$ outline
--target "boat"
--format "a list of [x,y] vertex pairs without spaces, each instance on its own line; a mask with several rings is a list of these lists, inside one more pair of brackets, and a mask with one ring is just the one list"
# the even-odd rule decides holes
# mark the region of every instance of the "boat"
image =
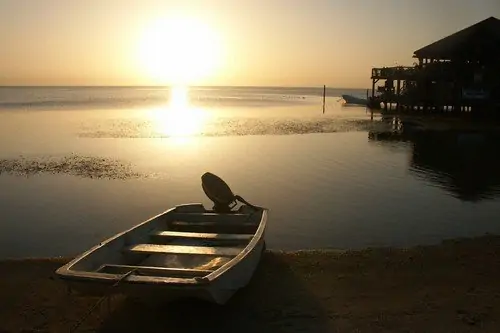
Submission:
[[178,205],[98,244],[58,269],[55,274],[66,283],[70,289],[86,295],[124,294],[128,296],[155,297],[167,301],[185,298],[199,299],[223,305],[240,289],[247,285],[260,261],[261,255],[265,248],[265,232],[267,221],[267,209],[252,205],[239,196],[234,195],[227,184],[216,175],[207,172],[202,177],[202,188],[215,205],[209,210],[199,203]]
[[362,105],[366,105],[368,104],[368,100],[366,99],[356,97],[351,95],[344,94],[342,95],[341,96],[343,100],[344,100],[346,104],[353,104]]

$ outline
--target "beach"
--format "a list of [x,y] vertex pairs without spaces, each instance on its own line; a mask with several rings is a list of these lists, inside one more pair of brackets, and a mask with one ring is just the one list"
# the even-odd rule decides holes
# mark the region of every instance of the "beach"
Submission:
[[[250,284],[239,292],[224,306],[187,301],[164,304],[116,296],[111,300],[109,308],[105,301],[78,327],[81,332],[189,332],[205,330],[212,332],[473,332],[497,332],[500,315],[500,236],[485,236],[477,238],[450,240],[431,246],[421,246],[404,249],[378,248],[350,251],[317,250],[292,252],[272,251],[266,252]],[[67,294],[64,284],[56,278],[53,272],[70,258],[51,259],[23,259],[0,262],[0,297],[2,301],[0,309],[0,332],[68,332],[99,299]]]

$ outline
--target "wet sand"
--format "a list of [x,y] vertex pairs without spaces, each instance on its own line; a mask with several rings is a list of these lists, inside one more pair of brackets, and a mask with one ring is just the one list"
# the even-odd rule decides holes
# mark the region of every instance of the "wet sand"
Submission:
[[[250,285],[238,293],[223,307],[194,302],[180,302],[160,305],[118,296],[112,300],[110,311],[104,302],[80,327],[79,332],[192,332],[196,331],[219,332],[446,332],[500,332],[500,236],[486,236],[481,238],[447,241],[440,245],[405,249],[370,249],[349,252],[313,251],[288,253],[274,252],[266,253]],[[78,296],[67,296],[65,286],[56,279],[53,271],[69,259],[27,259],[0,262],[0,332],[67,332],[90,308],[98,299]]]

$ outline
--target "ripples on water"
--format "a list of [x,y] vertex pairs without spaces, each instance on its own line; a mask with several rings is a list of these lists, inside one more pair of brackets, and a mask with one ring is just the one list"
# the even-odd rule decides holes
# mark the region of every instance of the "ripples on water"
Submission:
[[[120,109],[136,107],[148,107],[169,104],[172,88],[142,87],[18,87],[0,87],[0,109],[40,110],[45,109],[57,110],[115,108]],[[322,95],[322,88],[297,88],[221,87],[190,87],[189,92],[189,104],[194,107],[231,107],[236,106],[259,107],[302,104],[316,104],[318,96]],[[353,94],[359,94],[365,91],[360,89],[343,90],[327,88],[328,96],[336,97],[345,92]]]
[[[321,88],[216,87],[218,88],[198,87],[187,89],[179,88],[77,88],[0,88],[0,109],[17,112],[28,111],[34,114],[38,111],[60,112],[60,117],[67,117],[71,113],[75,114],[74,119],[82,119],[77,130],[80,137],[91,138],[161,138],[173,136],[158,125],[176,126],[176,119],[163,119],[174,113],[185,117],[184,122],[196,120],[197,116],[204,116],[203,125],[189,136],[278,135],[321,133],[328,133],[376,129],[378,123],[370,121],[363,107],[342,108],[338,96],[344,93],[360,96],[365,94],[365,90],[355,89],[327,89],[327,113],[322,115]],[[102,115],[86,116],[77,110],[94,112],[99,111]],[[170,125],[166,122],[175,122]]]

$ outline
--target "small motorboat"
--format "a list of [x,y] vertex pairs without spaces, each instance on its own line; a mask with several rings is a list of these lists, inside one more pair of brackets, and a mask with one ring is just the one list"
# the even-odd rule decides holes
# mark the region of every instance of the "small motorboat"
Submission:
[[368,100],[366,99],[356,97],[351,95],[344,94],[340,96],[342,97],[346,104],[348,104],[365,105],[365,107],[368,103]]
[[242,198],[234,194],[223,180],[211,173],[205,173],[202,177],[202,189],[214,203],[214,207],[208,211],[202,204],[189,204],[177,206],[108,239],[85,252],[57,270],[56,274],[67,283],[71,289],[87,295],[102,295],[106,293],[116,293],[136,296],[159,297],[163,300],[172,300],[180,298],[195,298],[209,301],[218,304],[223,304],[229,300],[234,293],[248,284],[259,262],[265,246],[264,236],[267,222],[267,209],[251,205]]

